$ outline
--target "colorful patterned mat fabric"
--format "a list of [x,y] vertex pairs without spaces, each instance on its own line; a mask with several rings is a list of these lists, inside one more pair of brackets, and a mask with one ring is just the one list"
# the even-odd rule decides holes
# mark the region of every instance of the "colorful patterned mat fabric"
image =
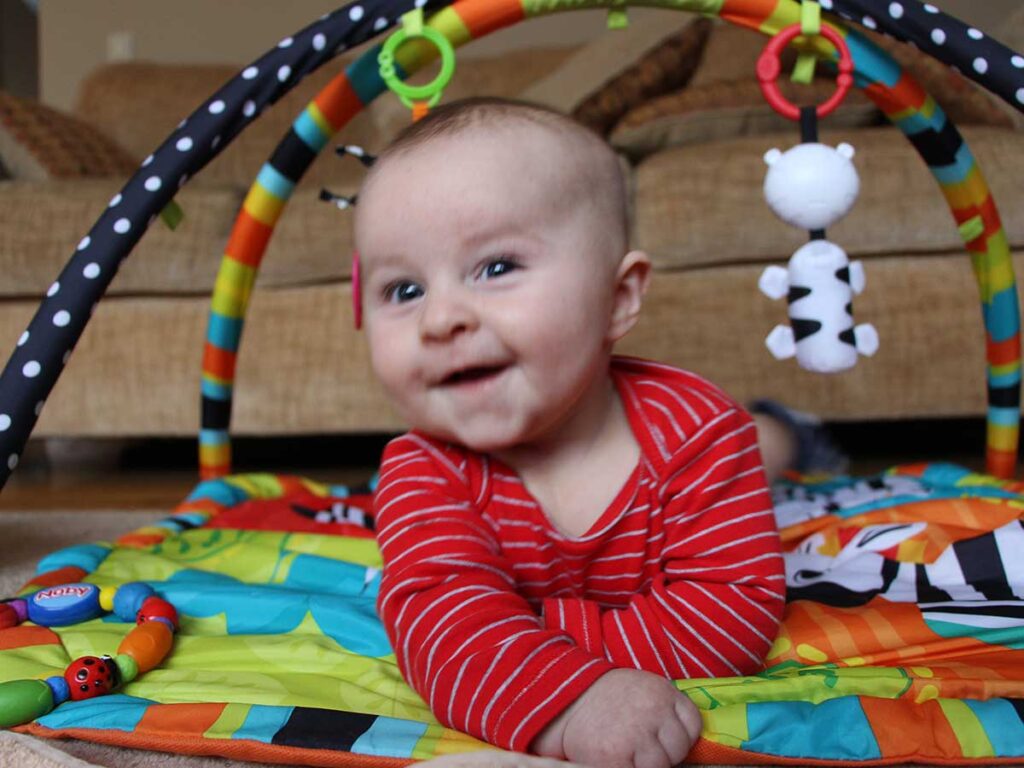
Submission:
[[[993,480],[950,465],[903,466],[872,479],[783,484],[776,489],[776,507],[787,555],[788,609],[782,629],[760,676],[679,682],[704,713],[704,731],[690,761],[727,764],[779,763],[884,764],[906,761],[941,764],[1024,763],[1024,485]],[[63,705],[23,730],[44,737],[70,736],[126,746],[272,762],[300,761],[310,765],[395,765],[448,753],[482,749],[487,745],[438,724],[419,697],[403,682],[374,609],[381,563],[374,543],[369,494],[292,477],[248,474],[202,483],[169,519],[108,544],[88,544],[64,549],[44,559],[27,593],[47,585],[83,579],[104,587],[144,579],[176,605],[183,621],[174,649],[164,664],[112,695]],[[0,680],[58,675],[72,657],[114,649],[129,625],[99,619],[70,627],[47,629],[27,623],[0,632]]]

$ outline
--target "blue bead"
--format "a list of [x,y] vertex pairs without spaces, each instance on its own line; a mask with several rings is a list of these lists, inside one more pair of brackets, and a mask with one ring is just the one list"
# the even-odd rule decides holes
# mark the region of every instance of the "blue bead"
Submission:
[[45,681],[50,688],[53,696],[54,707],[68,700],[70,694],[69,687],[65,679],[60,676],[47,677]]
[[40,561],[37,567],[37,573],[43,573],[69,566],[78,567],[90,573],[96,570],[111,551],[110,547],[97,544],[86,544],[68,547],[49,554]]
[[82,583],[75,583],[44,588],[33,594],[27,601],[28,619],[42,626],[66,626],[94,618],[105,613],[99,604],[99,588],[92,584]]
[[133,622],[145,599],[155,594],[153,588],[144,582],[129,582],[118,588],[115,594],[113,603],[114,611],[118,618],[126,622]]

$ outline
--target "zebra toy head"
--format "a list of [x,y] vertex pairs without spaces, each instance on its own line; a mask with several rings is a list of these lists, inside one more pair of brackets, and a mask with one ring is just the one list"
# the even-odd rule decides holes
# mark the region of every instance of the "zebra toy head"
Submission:
[[769,206],[778,217],[790,225],[809,230],[823,230],[846,215],[852,207],[859,192],[859,177],[852,161],[854,150],[850,144],[842,143],[835,148],[821,143],[802,143],[784,152],[774,147],[764,154],[764,159],[769,168],[764,181],[764,194]]

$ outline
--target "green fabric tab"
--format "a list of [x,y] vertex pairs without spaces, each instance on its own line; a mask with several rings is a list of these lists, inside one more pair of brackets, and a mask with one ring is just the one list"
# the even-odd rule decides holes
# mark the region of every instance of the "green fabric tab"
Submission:
[[180,205],[175,200],[171,200],[160,213],[160,217],[163,222],[170,230],[174,231],[184,219],[184,212]]
[[623,29],[628,27],[629,23],[627,11],[623,8],[612,8],[608,10],[607,19],[607,29]]
[[801,28],[803,36],[814,36],[820,34],[821,12],[821,6],[814,0],[804,0],[801,4]]
[[984,223],[981,215],[977,215],[965,221],[958,227],[961,238],[966,242],[970,242],[980,236],[984,233]]
[[812,83],[816,66],[817,58],[814,54],[806,53],[801,53],[798,57],[792,73],[790,77],[790,81],[802,84],[807,85]]

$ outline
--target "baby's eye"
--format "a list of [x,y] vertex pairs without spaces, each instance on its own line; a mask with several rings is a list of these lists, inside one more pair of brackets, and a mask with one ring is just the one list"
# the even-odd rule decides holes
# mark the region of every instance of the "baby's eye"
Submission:
[[520,268],[518,263],[513,259],[509,257],[500,257],[486,261],[480,272],[480,277],[484,279],[490,279],[498,277]]
[[424,292],[423,288],[415,282],[402,280],[389,284],[384,290],[383,294],[386,301],[392,303],[405,303],[416,299],[422,296]]

